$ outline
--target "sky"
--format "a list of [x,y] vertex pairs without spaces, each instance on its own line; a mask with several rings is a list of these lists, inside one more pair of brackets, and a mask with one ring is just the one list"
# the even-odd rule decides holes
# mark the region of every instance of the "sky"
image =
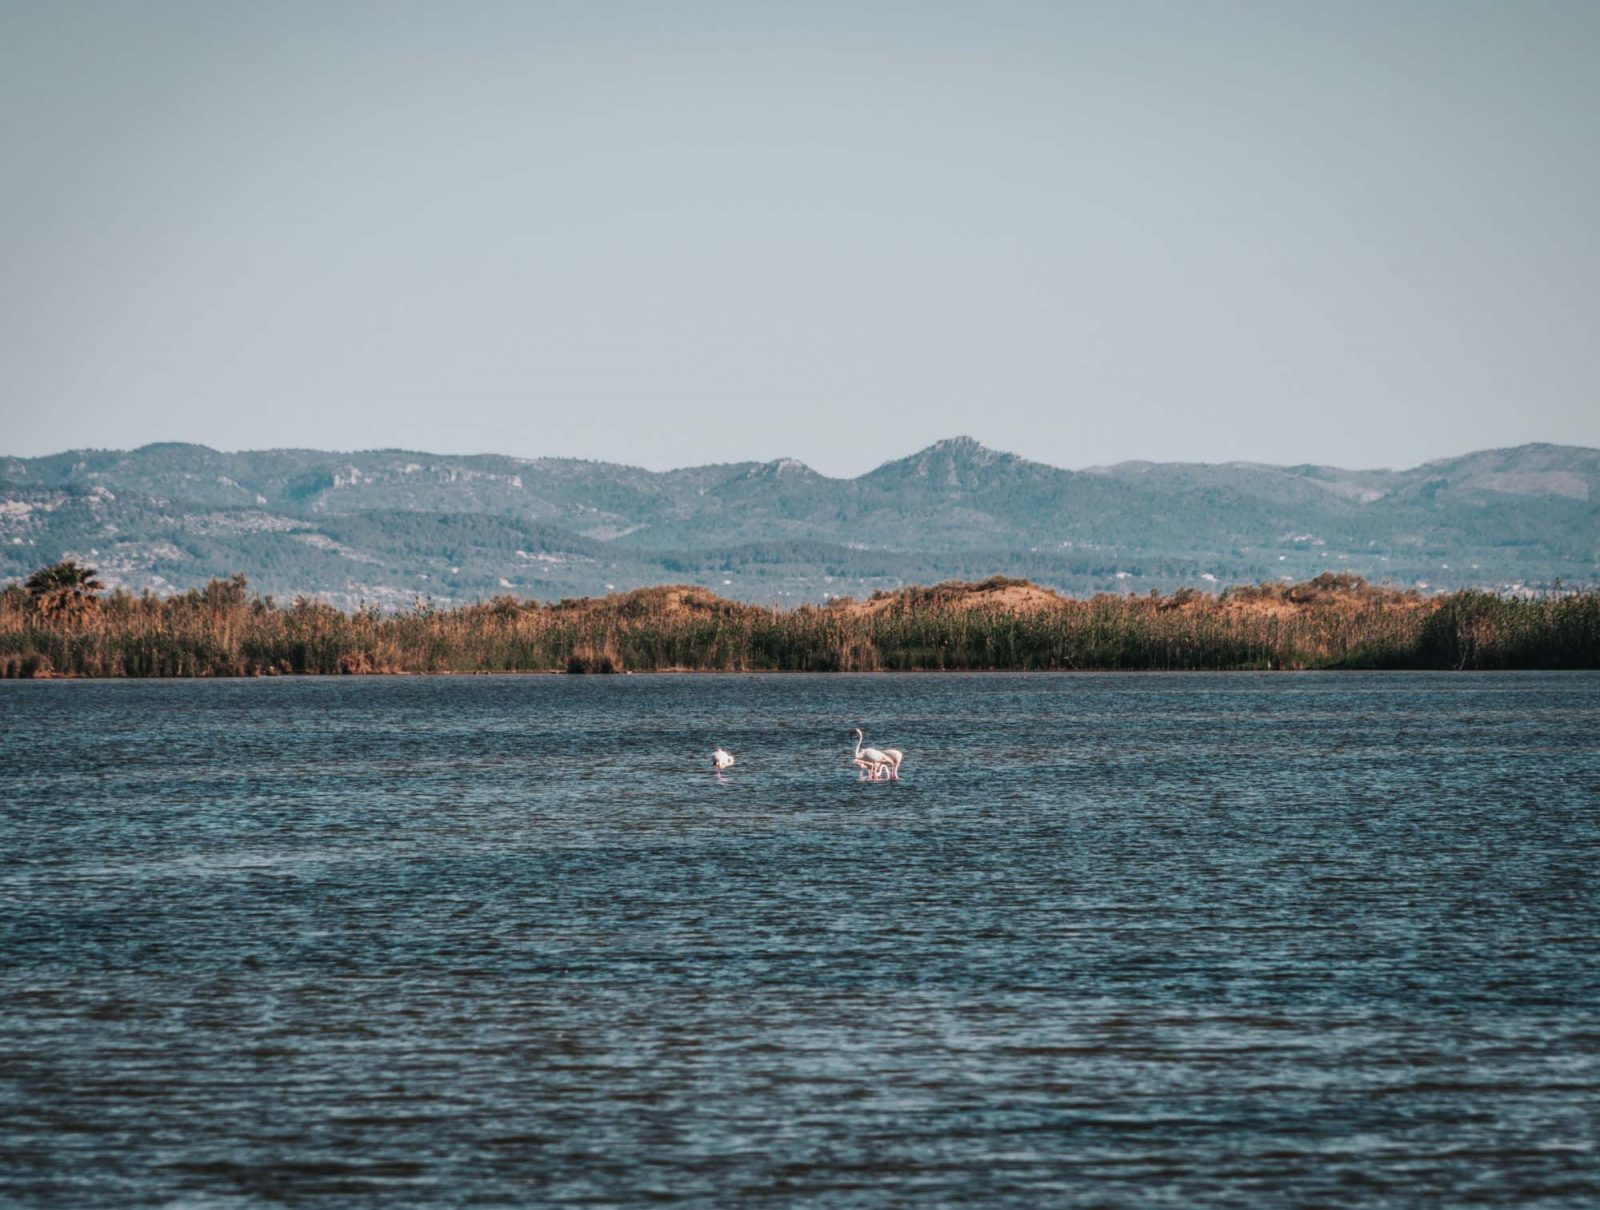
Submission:
[[289,446],[598,458],[654,468],[794,456],[831,475],[852,475],[957,433],[1066,468],[1136,459],[1395,466],[1529,440],[1600,446],[1600,5],[1592,3],[827,3],[72,3],[0,0],[0,453],[22,455],[180,439],[232,450]]

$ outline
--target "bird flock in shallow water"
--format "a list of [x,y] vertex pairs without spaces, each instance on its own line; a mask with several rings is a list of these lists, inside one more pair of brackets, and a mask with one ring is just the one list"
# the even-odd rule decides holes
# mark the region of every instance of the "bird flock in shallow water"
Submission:
[[[862,770],[862,780],[898,780],[904,754],[901,749],[864,746],[864,732],[859,727],[853,730],[856,740],[852,762],[853,766]],[[712,754],[713,769],[720,776],[737,762],[735,756],[719,746]]]

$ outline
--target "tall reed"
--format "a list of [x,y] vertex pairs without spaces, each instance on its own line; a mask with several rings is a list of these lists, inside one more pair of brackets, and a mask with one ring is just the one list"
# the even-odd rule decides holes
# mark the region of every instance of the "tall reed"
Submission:
[[609,672],[668,670],[775,671],[1414,668],[1600,668],[1600,592],[1592,590],[1524,601],[1473,591],[1432,598],[1368,586],[1356,577],[1327,575],[1301,585],[1238,588],[1213,597],[1184,590],[1169,596],[1060,598],[1020,581],[997,578],[978,584],[948,584],[877,595],[873,600],[776,610],[719,599],[700,588],[666,587],[546,605],[504,597],[453,609],[418,608],[393,615],[370,609],[347,613],[305,597],[283,606],[251,594],[242,576],[166,598],[113,591],[88,609],[51,613],[35,608],[17,585],[0,592],[0,675],[113,677],[536,671]]

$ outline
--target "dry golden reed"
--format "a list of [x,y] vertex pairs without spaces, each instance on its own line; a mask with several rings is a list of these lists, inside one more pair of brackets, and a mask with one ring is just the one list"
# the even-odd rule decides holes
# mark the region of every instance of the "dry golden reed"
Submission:
[[978,584],[952,583],[786,610],[727,601],[697,587],[671,586],[545,605],[505,596],[460,608],[345,612],[303,597],[284,607],[250,594],[243,576],[166,598],[115,591],[62,609],[15,585],[0,592],[0,675],[114,677],[483,672],[1010,670],[1413,668],[1419,669],[1588,668],[1600,667],[1600,592],[1590,590],[1527,600],[1469,591],[1434,597],[1370,586],[1356,576],[1326,574],[1303,584],[1234,588],[1216,596],[1183,589],[1169,596],[1064,598],[1029,583],[997,577]]

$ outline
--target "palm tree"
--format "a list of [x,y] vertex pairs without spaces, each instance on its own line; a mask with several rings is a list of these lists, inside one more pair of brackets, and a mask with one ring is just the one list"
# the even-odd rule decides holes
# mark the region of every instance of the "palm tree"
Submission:
[[69,621],[98,608],[99,600],[94,594],[104,590],[105,585],[96,579],[96,569],[79,566],[70,559],[39,570],[27,580],[26,585],[32,609],[46,620],[58,618]]

